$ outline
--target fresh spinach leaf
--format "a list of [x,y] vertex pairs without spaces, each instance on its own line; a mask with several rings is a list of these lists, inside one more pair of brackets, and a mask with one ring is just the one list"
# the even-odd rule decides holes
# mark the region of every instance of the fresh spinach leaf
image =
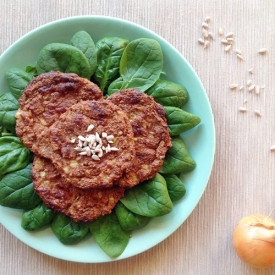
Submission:
[[188,98],[188,93],[185,87],[176,83],[166,80],[159,79],[150,89],[146,90],[146,94],[153,96],[156,102],[157,102],[164,106],[171,106],[181,108],[183,104],[187,102]]
[[13,69],[9,69],[6,73],[6,80],[11,92],[16,99],[19,99],[29,82],[33,79],[33,75],[23,70],[15,68],[11,68]]
[[60,43],[52,43],[45,46],[40,52],[38,56],[36,69],[39,75],[45,72],[54,71],[58,71],[66,73],[76,73],[81,77],[90,79],[91,75],[91,68],[89,63],[82,51],[75,47],[71,45]]
[[176,136],[180,134],[185,131],[189,130],[193,128],[201,122],[199,121],[201,121],[199,117],[195,115],[185,111],[179,108],[170,106],[164,106],[166,113],[167,122],[169,129],[170,136]]
[[33,77],[36,77],[38,75],[37,71],[36,66],[28,65],[25,69],[26,72],[33,75]]
[[167,185],[168,192],[172,202],[176,201],[182,198],[186,193],[186,189],[184,183],[175,175],[163,175],[166,181]]
[[8,173],[21,169],[25,167],[30,163],[32,156],[31,152],[24,146],[18,137],[12,136],[3,136],[5,137],[0,137],[0,177]]
[[139,215],[144,216],[150,217],[161,216],[166,214],[172,211],[173,205],[168,193],[167,186],[164,178],[160,174],[156,174],[154,178],[143,182],[130,189],[126,190],[125,195],[126,196],[119,200],[131,211]]
[[161,48],[159,44],[156,40],[145,38],[141,38],[132,41],[127,45],[125,49],[121,58],[120,65],[120,75],[124,81],[122,89],[131,88],[135,88],[141,91],[145,91],[153,85],[158,79],[161,73],[163,64],[163,56]]
[[85,31],[80,31],[76,33],[71,40],[71,45],[81,50],[82,53],[84,54],[88,61],[90,65],[91,71],[91,75],[93,75],[97,67],[97,58],[95,46],[94,42],[90,35]]
[[96,42],[96,49],[98,66],[95,72],[94,78],[98,82],[101,89],[104,92],[111,81],[116,78],[119,74],[119,70],[120,62],[125,47],[129,44],[128,40],[117,37],[106,37]]
[[113,258],[117,257],[121,255],[125,249],[128,243],[130,238],[129,233],[123,230],[114,211],[113,213],[100,217],[91,223],[89,227],[91,232],[94,237],[96,242],[107,255]]
[[83,223],[77,223],[67,216],[63,214],[57,214],[53,220],[51,224],[51,228],[54,233],[61,243],[70,245],[78,242],[88,233],[89,229],[88,225]]
[[179,135],[178,137],[174,137],[172,140],[172,146],[167,152],[164,161],[163,165],[160,170],[160,173],[166,174],[170,174],[185,173],[192,171],[195,168],[196,164],[194,160],[190,155],[186,146],[183,140]]
[[49,224],[53,219],[55,215],[54,212],[43,203],[41,203],[33,209],[28,211],[25,211],[22,216],[21,226],[26,230],[31,231],[35,231],[40,229]]
[[16,122],[15,115],[19,107],[18,101],[17,100],[11,93],[7,92],[8,93],[0,94],[0,125],[5,128],[11,132],[15,134],[15,128]]
[[23,169],[17,171],[6,175],[1,179],[0,184],[0,205],[9,207],[13,208],[24,209],[31,209],[39,204],[41,201],[40,197],[38,196],[33,187],[31,176],[31,164]]
[[148,224],[149,220],[150,222],[150,217],[147,217],[139,215],[135,213],[134,213],[127,208],[120,202],[118,202],[115,208],[115,211],[120,224],[123,230],[129,231],[137,229],[143,227]]
[[118,78],[109,85],[108,90],[108,95],[110,95],[123,89],[124,81],[122,77],[120,77]]

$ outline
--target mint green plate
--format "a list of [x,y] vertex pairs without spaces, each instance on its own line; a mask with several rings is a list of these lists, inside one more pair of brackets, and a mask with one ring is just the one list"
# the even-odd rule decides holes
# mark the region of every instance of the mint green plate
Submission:
[[115,259],[108,257],[99,247],[91,236],[82,241],[78,244],[70,246],[61,244],[49,228],[39,232],[31,233],[21,228],[21,219],[22,211],[0,206],[0,221],[7,230],[27,245],[41,252],[51,256],[69,261],[91,263],[107,262],[127,258],[145,251],[158,244],[174,232],[188,217],[199,201],[207,185],[213,164],[215,147],[215,133],[213,116],[208,98],[201,82],[194,70],[181,54],[171,45],[162,38],[148,29],[127,21],[115,18],[100,16],[82,16],[63,19],[47,24],[32,31],[24,36],[7,49],[0,57],[0,90],[4,92],[8,89],[5,79],[5,72],[12,67],[17,67],[23,69],[28,65],[34,65],[39,51],[47,44],[53,42],[60,42],[69,43],[70,39],[77,31],[83,30],[88,31],[95,42],[106,36],[117,36],[131,40],[143,37],[155,39],[160,43],[164,54],[164,70],[167,79],[184,85],[189,92],[190,98],[184,109],[199,116],[202,120],[199,126],[183,134],[184,139],[191,154],[197,163],[196,169],[182,178],[186,184],[187,192],[184,198],[176,203],[172,212],[167,215],[152,219],[146,227],[132,232],[132,237],[127,247],[121,256]]

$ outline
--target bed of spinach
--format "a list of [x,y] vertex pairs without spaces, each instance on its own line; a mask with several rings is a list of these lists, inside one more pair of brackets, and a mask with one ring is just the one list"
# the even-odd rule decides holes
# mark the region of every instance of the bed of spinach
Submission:
[[[28,65],[25,69],[11,68],[6,74],[6,80],[10,91],[3,91],[0,95],[0,205],[24,210],[22,217],[22,227],[28,231],[43,230],[46,226],[50,226],[57,237],[63,244],[73,244],[82,240],[84,236],[90,232],[95,240],[105,253],[111,257],[117,257],[122,254],[128,243],[131,235],[131,231],[147,225],[151,218],[168,214],[173,208],[173,202],[182,198],[186,192],[184,184],[177,174],[191,172],[197,165],[190,155],[180,134],[194,127],[200,123],[199,117],[181,109],[188,100],[188,93],[184,86],[161,78],[163,63],[163,57],[161,48],[158,42],[152,39],[142,38],[131,41],[117,37],[104,37],[95,44],[93,40],[86,31],[79,31],[72,38],[69,44],[53,43],[47,45],[40,51],[35,65]],[[30,172],[32,159],[32,154],[15,135],[15,114],[18,108],[18,100],[27,85],[35,76],[52,70],[66,72],[72,72],[96,82],[106,96],[122,89],[135,88],[152,96],[156,101],[164,106],[173,146],[168,150],[162,168],[156,176],[126,191],[125,195],[116,206],[113,212],[87,224],[73,222],[70,218],[62,214],[55,213],[44,204],[34,190]]]

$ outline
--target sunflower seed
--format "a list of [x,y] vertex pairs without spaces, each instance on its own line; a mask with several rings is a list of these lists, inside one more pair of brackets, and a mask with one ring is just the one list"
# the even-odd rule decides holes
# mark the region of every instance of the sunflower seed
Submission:
[[237,88],[239,86],[236,84],[232,84],[228,87],[231,89],[232,89],[232,90]]
[[86,149],[87,156],[91,156],[91,151],[89,147],[88,149]]
[[95,126],[92,124],[88,126],[87,131],[88,132],[94,129]]
[[78,142],[78,147],[80,147],[80,149],[83,145],[82,141],[80,139]]
[[208,35],[209,38],[213,40],[215,40],[214,36],[212,32],[209,32]]
[[85,141],[86,140],[85,137],[84,137],[80,135],[79,137],[78,135],[78,139],[81,141]]
[[252,68],[248,70],[249,74],[253,74],[253,69]]
[[243,107],[240,107],[239,110],[241,112],[247,112],[247,108]]
[[220,27],[218,32],[220,36],[223,36],[224,33],[222,27],[221,29]]
[[257,110],[254,111],[257,116],[261,117],[262,116],[260,112]]
[[75,143],[76,139],[74,138],[72,139],[71,140],[70,142],[72,143]]
[[203,22],[202,25],[202,27],[208,29],[209,27],[209,25],[205,22]]
[[96,132],[95,138],[96,142],[100,142],[101,140],[101,139],[98,133]]
[[242,55],[242,53],[239,49],[235,49],[234,52],[237,54]]
[[223,39],[221,42],[222,44],[227,45],[229,44],[227,40]]
[[224,37],[229,38],[230,38],[234,36],[234,33],[232,32],[228,32],[230,33],[226,33],[228,34]]
[[247,86],[250,86],[252,84],[252,80],[248,79],[250,80],[247,80]]
[[78,154],[80,155],[87,155],[87,152],[85,151],[83,151]]
[[263,48],[259,50],[258,53],[262,54],[266,54],[267,53],[267,49],[265,48]]
[[243,56],[239,54],[237,54],[238,59],[243,60],[244,60]]
[[255,94],[259,95],[260,93],[260,87],[257,85],[255,88]]
[[204,45],[204,49],[207,49],[209,47],[210,43],[209,41],[205,41]]
[[205,22],[209,23],[211,20],[210,16],[206,16],[205,18]]
[[275,145],[271,146],[270,150],[273,151],[275,151]]
[[243,86],[240,86],[239,91],[242,91],[243,90]]
[[97,160],[97,161],[101,159],[96,155],[92,155],[92,157],[91,155],[92,159]]
[[[107,137],[107,133],[106,132],[102,132],[102,136],[101,134],[102,138],[106,138]],[[204,41],[203,42],[204,44]]]
[[229,45],[225,47],[225,52],[226,52],[230,51],[231,47],[231,45]]
[[208,31],[207,30],[203,28],[202,31],[203,37],[206,38],[208,37]]
[[111,151],[118,151],[119,149],[115,147],[111,147],[111,149],[110,147]]
[[251,85],[248,89],[249,92],[251,92],[255,89],[255,85]]
[[114,136],[113,135],[109,135],[105,138],[109,141],[110,141],[114,140]]

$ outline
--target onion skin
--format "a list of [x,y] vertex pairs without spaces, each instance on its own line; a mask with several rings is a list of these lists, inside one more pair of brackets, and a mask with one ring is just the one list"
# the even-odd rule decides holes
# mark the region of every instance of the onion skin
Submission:
[[256,214],[242,218],[237,225],[234,230],[233,237],[233,245],[238,256],[246,263],[254,267],[262,268],[266,268],[275,265],[275,220],[268,217],[264,215]]

